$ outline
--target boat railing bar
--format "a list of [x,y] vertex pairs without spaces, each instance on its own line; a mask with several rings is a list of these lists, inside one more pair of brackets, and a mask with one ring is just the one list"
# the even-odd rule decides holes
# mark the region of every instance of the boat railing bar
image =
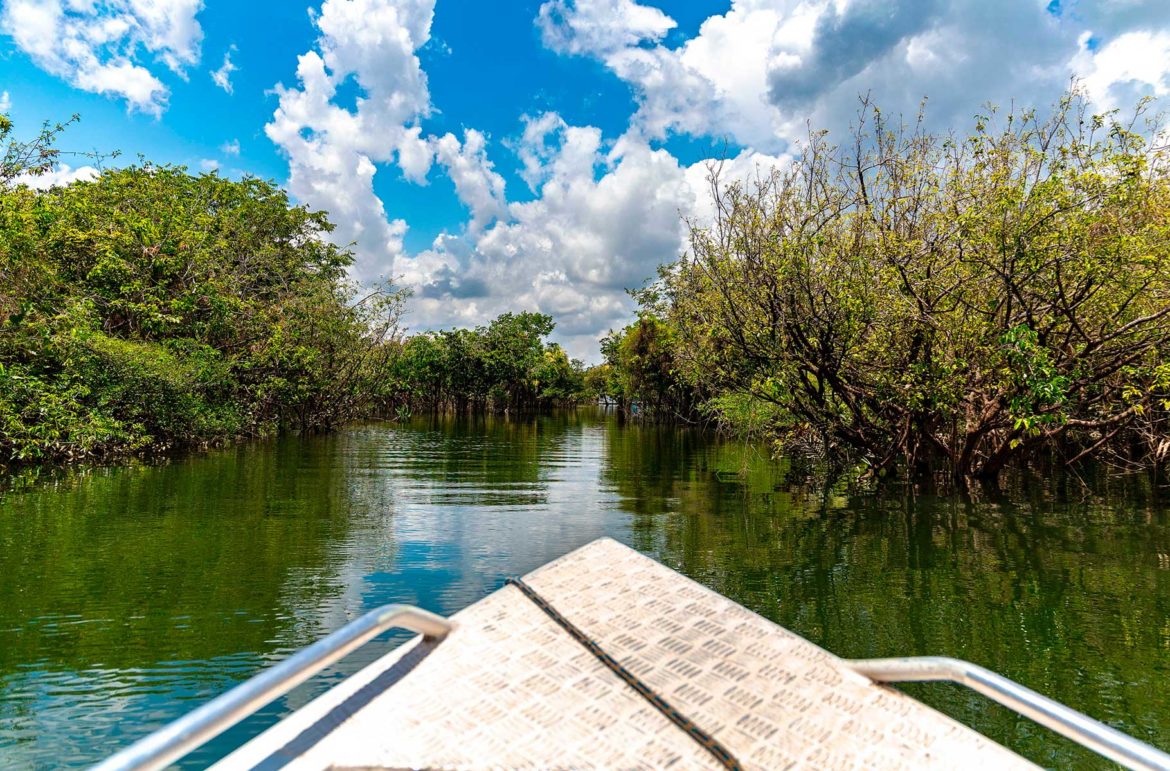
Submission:
[[[451,620],[412,606],[394,604],[377,608],[171,723],[93,767],[92,771],[151,771],[166,767],[385,631],[396,627],[422,634],[426,640],[441,640],[454,628]],[[983,667],[950,657],[910,657],[844,661],[852,670],[878,683],[945,681],[961,684],[1128,768],[1155,771],[1170,771],[1170,755]]]
[[381,633],[392,628],[403,628],[423,635],[425,639],[441,640],[453,629],[451,620],[412,606],[391,604],[373,610],[219,696],[93,767],[92,771],[145,771],[163,768],[197,748],[265,705],[291,690],[324,668],[347,655]]
[[846,661],[850,668],[876,682],[883,683],[946,681],[963,685],[1099,754],[1128,768],[1159,771],[1170,771],[1170,755],[981,666],[955,658],[927,656],[922,657],[889,658]]

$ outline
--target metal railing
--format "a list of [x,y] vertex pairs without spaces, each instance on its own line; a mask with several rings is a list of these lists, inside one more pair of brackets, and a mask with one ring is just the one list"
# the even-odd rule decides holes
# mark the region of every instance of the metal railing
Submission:
[[[91,771],[143,771],[159,769],[182,757],[388,629],[403,628],[422,634],[426,640],[442,640],[454,627],[450,620],[409,605],[388,605],[372,611],[223,694],[95,766]],[[1170,755],[976,664],[947,657],[912,657],[844,661],[854,671],[878,683],[945,681],[961,684],[1128,768],[1158,771],[1170,771]]]
[[845,661],[853,670],[878,683],[946,681],[962,684],[998,703],[1128,768],[1170,771],[1170,755],[987,669],[965,661],[946,657],[912,657]]
[[448,619],[415,607],[403,605],[387,605],[372,611],[223,694],[95,766],[91,771],[142,771],[162,768],[187,754],[309,678],[330,664],[342,658],[381,633],[392,628],[403,628],[424,635],[424,639],[443,639],[454,626]]

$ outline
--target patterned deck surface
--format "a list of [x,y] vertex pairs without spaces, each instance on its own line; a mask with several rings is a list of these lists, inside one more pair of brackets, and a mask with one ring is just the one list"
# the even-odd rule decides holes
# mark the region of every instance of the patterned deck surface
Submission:
[[[414,641],[400,647],[230,755],[216,768],[439,768],[462,769],[517,768],[721,768],[709,754],[632,690],[513,587],[505,587],[454,616],[459,626],[443,643]],[[1020,757],[899,692],[875,685],[847,669],[828,652],[613,540],[603,538],[533,572],[525,580],[584,632],[730,750],[747,769],[1035,768]]]

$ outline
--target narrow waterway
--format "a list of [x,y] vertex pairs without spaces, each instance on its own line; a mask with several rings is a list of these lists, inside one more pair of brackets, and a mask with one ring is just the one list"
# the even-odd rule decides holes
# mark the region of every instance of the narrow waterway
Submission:
[[[609,414],[585,411],[530,419],[429,419],[355,426],[332,436],[249,445],[159,464],[52,473],[0,486],[0,767],[47,768],[89,765],[363,612],[384,603],[404,602],[451,614],[526,571],[602,535],[615,537],[844,657],[946,654],[978,662],[1164,748],[1170,748],[1170,530],[1166,509],[1140,484],[1107,496],[1087,496],[1077,484],[1054,490],[1038,483],[994,502],[902,495],[853,495],[797,484],[787,464],[768,461],[763,450],[681,429],[619,425]],[[1033,724],[954,686],[934,685],[910,688],[915,695],[1045,766],[1100,768],[1100,761]],[[187,766],[202,767],[400,641],[393,636],[367,648],[188,758]]]

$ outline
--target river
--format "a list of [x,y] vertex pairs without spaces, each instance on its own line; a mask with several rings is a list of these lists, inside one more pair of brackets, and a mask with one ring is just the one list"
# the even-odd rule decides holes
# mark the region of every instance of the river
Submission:
[[[169,461],[19,477],[0,489],[0,767],[33,768],[84,767],[371,608],[401,601],[450,615],[503,583],[601,535],[615,537],[844,657],[945,654],[980,663],[1165,749],[1170,743],[1170,518],[1147,485],[1114,483],[1112,493],[1089,495],[1077,480],[1035,482],[996,500],[823,490],[759,448],[684,429],[619,424],[611,414],[585,410],[530,419],[434,419],[357,425],[330,436],[250,444]],[[1101,767],[1096,757],[954,685],[931,684],[906,690],[1038,763],[1053,767]],[[185,765],[201,768],[402,640],[399,634],[372,644],[189,757]]]

